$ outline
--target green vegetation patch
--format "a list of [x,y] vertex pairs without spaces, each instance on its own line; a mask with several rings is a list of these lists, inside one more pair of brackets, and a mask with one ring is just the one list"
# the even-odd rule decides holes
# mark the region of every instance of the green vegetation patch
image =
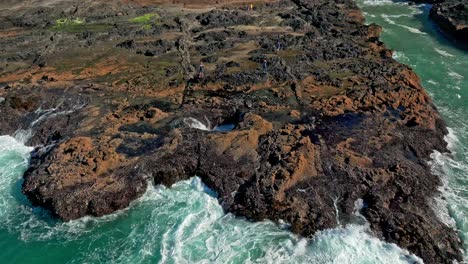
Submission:
[[149,13],[144,15],[130,19],[130,22],[137,23],[146,23],[144,24],[151,22],[151,21],[159,19],[161,17],[158,14],[154,13]]
[[110,29],[112,25],[104,24],[89,24],[85,23],[85,19],[79,18],[60,18],[55,21],[55,24],[52,29],[55,31],[63,31],[71,33],[78,33],[88,31],[105,31]]
[[153,13],[149,13],[147,14],[130,19],[129,21],[133,23],[143,24],[142,27],[142,29],[147,30],[151,29],[153,26],[160,25],[161,23],[159,14]]
[[152,25],[150,24],[146,24],[142,26],[142,29],[147,30],[151,29],[152,27]]
[[85,20],[81,18],[60,18],[55,21],[55,24],[54,29],[59,30],[74,26],[81,25],[85,24]]

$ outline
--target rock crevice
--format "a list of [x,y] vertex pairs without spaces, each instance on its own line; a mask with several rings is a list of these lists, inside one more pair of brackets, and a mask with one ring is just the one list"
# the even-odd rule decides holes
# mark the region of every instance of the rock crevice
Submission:
[[[85,2],[76,12],[85,19],[58,20],[68,5],[59,1],[50,12],[37,12],[45,7],[26,7],[14,14],[0,10],[11,22],[35,13],[27,23],[0,32],[8,37],[1,38],[0,81],[8,89],[0,89],[0,133],[9,134],[29,123],[37,109],[50,109],[62,102],[64,110],[73,108],[74,102],[84,100],[86,104],[67,115],[55,115],[37,121],[29,144],[38,145],[32,156],[30,167],[24,175],[23,191],[35,205],[45,207],[62,220],[72,220],[86,215],[101,216],[126,207],[145,192],[149,183],[169,185],[196,175],[219,195],[218,199],[225,211],[256,221],[267,219],[290,222],[292,232],[309,237],[321,230],[353,222],[356,201],[363,201],[362,213],[377,236],[411,251],[429,263],[450,263],[461,258],[461,243],[455,231],[438,220],[431,207],[431,199],[436,195],[440,180],[426,164],[433,150],[447,151],[444,136],[448,133],[445,125],[414,71],[392,59],[392,54],[379,39],[381,28],[377,25],[364,25],[362,13],[353,1],[295,0],[261,3],[252,10],[247,10],[245,4],[226,1],[222,6],[210,9],[191,9],[176,5],[153,6],[143,1],[97,1],[87,10]],[[55,31],[54,57],[43,45],[50,41],[37,36],[46,36]],[[206,66],[205,76],[198,79],[196,69],[201,60]],[[38,53],[45,62],[40,66],[34,62]],[[17,42],[34,46],[24,46],[19,50]],[[266,59],[267,71],[261,67]]]

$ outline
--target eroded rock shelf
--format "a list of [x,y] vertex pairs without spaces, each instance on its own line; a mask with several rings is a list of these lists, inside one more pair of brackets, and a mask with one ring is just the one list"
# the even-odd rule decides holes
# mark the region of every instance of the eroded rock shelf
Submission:
[[[444,136],[447,132],[445,125],[414,72],[409,67],[396,62],[379,38],[381,28],[377,25],[365,25],[362,13],[353,1],[301,0],[255,3],[254,10],[247,10],[247,3],[228,1],[215,4],[211,1],[169,3],[139,0],[135,1],[83,1],[71,4],[66,1],[45,1],[45,5],[27,6],[19,2],[0,4],[0,98],[0,134],[12,134],[19,129],[30,130],[29,144],[38,146],[32,154],[30,167],[24,176],[23,192],[35,205],[44,207],[65,221],[89,215],[101,216],[126,207],[144,193],[150,183],[167,185],[197,175],[219,195],[219,202],[226,211],[256,221],[266,219],[288,221],[293,232],[309,237],[318,231],[351,222],[356,200],[363,199],[362,213],[377,236],[411,251],[429,263],[450,263],[461,258],[461,243],[455,232],[438,220],[431,207],[432,198],[436,195],[441,180],[430,172],[427,162],[433,150],[446,151]],[[200,61],[205,65],[205,76],[200,78],[198,72]],[[268,68],[265,74],[262,64],[266,59]],[[187,118],[199,121],[195,127]],[[230,129],[213,129],[224,125]]]

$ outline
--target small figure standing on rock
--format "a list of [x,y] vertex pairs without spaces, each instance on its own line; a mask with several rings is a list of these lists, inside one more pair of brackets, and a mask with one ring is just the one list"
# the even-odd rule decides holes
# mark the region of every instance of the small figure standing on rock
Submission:
[[268,74],[268,63],[266,59],[264,59],[262,63],[262,67],[263,71],[264,74]]
[[254,7],[252,3],[248,6],[248,10],[250,11],[253,11]]
[[281,42],[279,36],[276,43],[276,52],[278,53],[281,49]]
[[204,66],[203,61],[201,61],[199,67],[199,76],[198,74],[199,79],[203,79],[205,75],[205,64]]

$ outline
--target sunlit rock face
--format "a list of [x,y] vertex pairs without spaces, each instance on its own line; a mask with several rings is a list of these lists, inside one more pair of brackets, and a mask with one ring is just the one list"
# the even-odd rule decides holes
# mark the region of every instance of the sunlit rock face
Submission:
[[82,2],[71,7],[63,1],[35,7],[15,5],[0,12],[9,18],[0,41],[3,50],[0,83],[8,84],[0,89],[1,133],[10,134],[19,129],[32,132],[23,137],[30,144],[38,146],[32,154],[30,167],[24,177],[23,191],[34,204],[46,208],[63,220],[77,219],[86,215],[102,216],[126,207],[145,192],[148,183],[170,185],[196,175],[218,194],[218,199],[224,210],[254,220],[283,220],[291,224],[292,231],[305,236],[352,221],[356,201],[362,199],[361,213],[378,236],[408,249],[429,263],[442,263],[461,258],[456,234],[437,219],[428,203],[440,184],[438,177],[432,175],[426,161],[433,150],[446,151],[445,126],[414,71],[392,59],[392,54],[378,38],[382,28],[376,25],[364,25],[362,14],[353,1],[306,1],[297,0],[257,4],[251,11],[246,4],[228,4],[211,9],[205,9],[209,2],[196,5],[152,5],[151,1],[123,2]]

